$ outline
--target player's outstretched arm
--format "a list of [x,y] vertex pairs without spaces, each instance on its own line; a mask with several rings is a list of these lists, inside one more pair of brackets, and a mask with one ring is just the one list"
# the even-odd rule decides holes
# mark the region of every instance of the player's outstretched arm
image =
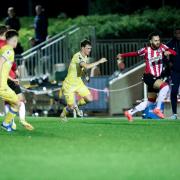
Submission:
[[165,51],[164,54],[166,56],[172,55],[176,56],[177,53],[175,53],[177,52],[171,49],[169,49]]
[[117,65],[120,70],[123,70],[125,68],[124,59],[124,58],[128,57],[132,57],[139,56],[138,52],[129,52],[127,53],[123,53],[121,54],[120,52],[117,56]]
[[107,61],[107,59],[105,58],[101,58],[101,59],[93,63],[88,64],[88,63],[83,62],[80,64],[82,68],[83,66],[85,69],[89,69],[93,68],[93,67],[98,65]]
[[127,57],[132,57],[139,56],[138,52],[130,52],[126,53],[118,54],[117,57],[119,59]]

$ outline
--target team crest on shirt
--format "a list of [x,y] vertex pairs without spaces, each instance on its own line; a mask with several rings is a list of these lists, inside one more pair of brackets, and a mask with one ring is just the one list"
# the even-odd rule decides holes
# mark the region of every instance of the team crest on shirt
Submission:
[[8,55],[8,56],[12,54],[12,53],[9,49],[7,52],[6,50],[6,55]]
[[155,62],[159,61],[162,57],[163,56],[156,56],[158,57],[153,57],[149,60],[151,60],[151,62]]

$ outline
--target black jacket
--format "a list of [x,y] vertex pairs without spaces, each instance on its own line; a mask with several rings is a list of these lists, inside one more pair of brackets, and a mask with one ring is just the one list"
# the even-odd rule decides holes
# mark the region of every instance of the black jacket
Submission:
[[178,40],[174,38],[168,42],[167,45],[168,47],[176,51],[177,55],[176,56],[172,56],[171,54],[170,58],[170,62],[172,63],[172,69],[171,69],[172,71],[180,73],[180,40]]

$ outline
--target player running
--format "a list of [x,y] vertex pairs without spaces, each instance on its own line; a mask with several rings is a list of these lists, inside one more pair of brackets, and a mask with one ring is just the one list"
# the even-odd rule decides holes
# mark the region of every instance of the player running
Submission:
[[4,129],[9,132],[13,130],[12,124],[13,120],[17,113],[19,109],[20,103],[19,99],[15,92],[8,86],[7,82],[9,75],[10,70],[14,61],[14,52],[13,47],[14,49],[17,45],[18,39],[18,33],[14,30],[8,30],[5,35],[7,44],[1,47],[0,50],[0,92],[0,96],[3,100],[8,102],[10,106],[9,105],[9,110],[5,117],[5,118],[1,125],[3,129]]
[[[29,130],[33,130],[34,129],[32,125],[28,123],[25,119],[25,99],[21,91],[19,84],[19,80],[17,78],[18,71],[17,68],[16,63],[14,62],[10,71],[9,77],[8,80],[8,86],[18,95],[19,99],[21,102],[19,110],[20,123],[27,129]],[[5,34],[7,32],[7,28],[4,26],[0,26],[0,48],[6,45],[6,41]],[[5,109],[6,115],[9,110],[9,106],[8,102],[5,102]],[[16,129],[16,125],[14,121],[13,122],[13,128]]]
[[[81,116],[78,106],[80,106],[92,101],[93,99],[91,94],[89,90],[85,85],[81,78],[81,77],[85,76],[88,80],[89,77],[87,75],[86,70],[98,65],[107,61],[107,59],[106,58],[102,58],[98,61],[90,64],[88,64],[88,57],[90,54],[92,48],[91,43],[89,40],[83,40],[80,45],[81,46],[81,50],[75,54],[74,55],[70,63],[67,76],[63,82],[62,89],[62,91],[65,97],[67,104],[67,105],[63,110],[60,116],[63,120],[66,120],[66,116],[71,112],[75,110],[77,114]],[[81,97],[77,103],[77,105],[75,105],[75,93],[79,94],[80,98]]]
[[[19,84],[19,80],[18,77],[19,75],[16,63],[14,62],[10,71],[9,77],[7,82],[9,87],[17,94],[20,101],[19,114],[20,123],[28,130],[30,130],[30,131],[34,129],[34,128],[31,124],[26,121],[25,117],[26,109],[25,111],[25,106],[26,100],[22,92]],[[9,104],[5,102],[5,109],[6,113],[8,112],[9,108]],[[15,124],[13,121],[14,125],[15,127]]]
[[[176,52],[160,42],[160,38],[159,33],[155,32],[154,32],[149,35],[149,37],[150,45],[137,51],[138,52],[131,52],[122,54],[118,54],[118,58],[120,62],[121,62],[123,58],[127,57],[140,56],[144,56],[145,62],[145,71],[143,75],[143,79],[148,88],[148,100],[145,100],[138,105],[133,108],[129,110],[124,112],[124,114],[127,118],[130,121],[134,120],[132,116],[136,113],[140,111],[142,111],[149,105],[155,102],[157,97],[157,103],[156,106],[153,111],[157,116],[161,118],[165,118],[164,114],[161,112],[160,108],[162,103],[167,95],[169,88],[168,84],[162,80],[161,76],[163,68],[163,57],[166,56],[171,55],[171,54],[175,56]],[[159,92],[158,97],[157,95],[158,91]]]

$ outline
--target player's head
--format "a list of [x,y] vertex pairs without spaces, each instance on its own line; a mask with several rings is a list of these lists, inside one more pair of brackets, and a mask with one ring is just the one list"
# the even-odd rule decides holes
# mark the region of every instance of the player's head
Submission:
[[81,41],[80,45],[81,47],[81,51],[82,51],[84,55],[88,56],[90,53],[92,48],[91,43],[89,40],[85,39],[86,40]]
[[174,37],[178,40],[180,40],[180,27],[176,27],[174,31]]
[[0,25],[0,39],[6,40],[4,39],[6,39],[5,34],[7,31],[7,30],[6,26],[2,25]]
[[6,32],[6,36],[5,34],[6,38],[7,44],[13,47],[14,48],[16,48],[18,41],[18,32],[15,30],[9,30]]
[[154,49],[160,48],[159,47],[161,43],[160,40],[160,33],[158,32],[153,32],[149,34],[148,38],[150,42],[151,47]]

